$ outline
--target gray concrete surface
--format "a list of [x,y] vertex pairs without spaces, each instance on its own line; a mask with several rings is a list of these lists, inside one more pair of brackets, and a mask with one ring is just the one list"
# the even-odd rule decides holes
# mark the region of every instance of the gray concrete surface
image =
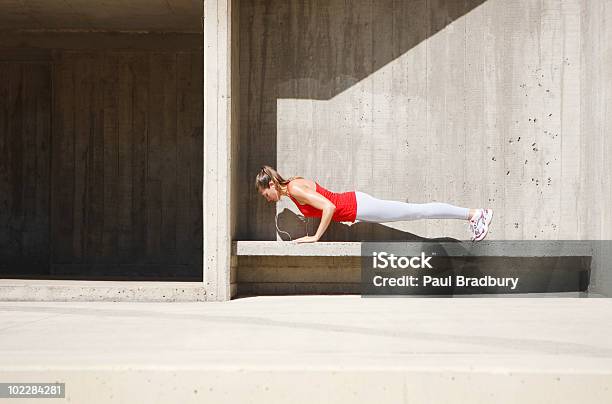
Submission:
[[25,1],[17,0],[3,0],[0,4],[0,26],[2,30],[57,30],[90,31],[155,31],[178,32],[202,32],[201,21],[203,2],[198,0],[107,0],[102,2],[83,0],[64,0],[60,1],[32,0]]
[[12,279],[0,279],[0,301],[86,301],[93,302],[97,301],[116,302],[124,301],[131,302],[194,302],[206,300],[206,289],[202,282],[119,281],[86,281],[62,280]]
[[[418,256],[423,253],[431,258],[437,274],[474,276],[486,274],[503,277],[517,276],[520,287],[512,293],[535,293],[585,290],[589,285],[592,262],[600,256],[596,252],[603,246],[612,251],[612,242],[542,240],[536,241],[522,240],[508,241],[454,242],[430,240],[426,242],[361,243],[357,242],[322,242],[301,244],[284,241],[239,241],[233,243],[232,272],[231,277],[238,295],[334,294],[367,293],[361,284],[362,276],[366,279],[369,275],[362,275],[362,256],[369,257],[373,251],[384,251],[399,256]],[[477,291],[463,288],[439,288],[432,290],[420,288],[410,288],[396,293],[454,295],[460,293],[474,293]],[[478,293],[507,293],[496,289],[480,289]],[[596,261],[603,270],[611,271],[610,263]],[[426,273],[416,269],[412,275],[420,276]]]
[[[206,193],[206,284],[211,296],[227,300],[236,291],[230,254],[231,240],[270,240],[276,238],[273,215],[284,208],[296,209],[285,201],[272,209],[252,188],[253,175],[262,164],[274,165],[284,175],[301,175],[313,178],[332,191],[363,190],[377,197],[415,202],[441,201],[469,207],[490,206],[497,212],[490,239],[611,239],[611,171],[610,113],[610,58],[607,21],[612,14],[608,1],[473,0],[469,1],[409,2],[376,1],[352,2],[348,1],[206,1],[206,117],[207,146],[204,152]],[[76,0],[64,2],[19,2],[12,0],[0,5],[2,27],[17,31],[119,31],[200,32],[201,2],[184,0],[157,2],[115,0],[98,4]],[[380,237],[395,229],[397,237],[465,236],[465,222],[432,220],[371,227],[368,234]],[[599,292],[612,291],[611,273],[596,266],[594,276]],[[344,240],[346,228],[334,223],[326,235]],[[305,227],[294,223],[288,229],[295,238]],[[19,37],[13,32],[9,42],[19,44]],[[594,263],[606,262],[609,251]]]
[[180,403],[227,401],[260,403],[365,402],[573,403],[578,402],[601,403],[612,401],[612,322],[612,302],[608,299],[550,298],[488,299],[364,299],[357,296],[248,297],[223,303],[0,303],[0,382],[53,381],[66,382],[67,402]]
[[[457,242],[438,242],[434,241],[422,242],[396,242],[387,244],[386,252],[398,255],[419,255],[424,251],[426,255],[447,256],[474,256],[483,257],[488,256],[511,257],[538,257],[593,256],[593,246],[601,244],[596,242],[580,241],[541,240],[537,242],[526,240],[515,240],[513,241],[489,241],[473,242],[469,241]],[[240,256],[353,256],[362,256],[362,242],[332,242],[300,243],[280,241],[237,241],[232,244],[232,254]],[[379,246],[383,246],[382,242],[368,244],[369,249]],[[612,241],[605,246],[612,246]]]
[[[241,1],[241,68],[252,73],[241,77],[241,148],[238,161],[242,189],[251,189],[254,175],[263,162],[277,167],[283,176],[299,175],[314,179],[331,191],[359,190],[380,198],[419,203],[437,201],[468,207],[492,207],[496,212],[489,239],[598,239],[610,237],[609,194],[612,177],[608,161],[600,157],[612,151],[605,135],[609,127],[606,109],[610,102],[609,77],[605,22],[612,11],[607,2],[517,0],[425,1],[304,2],[283,0],[264,2]],[[238,234],[241,240],[276,239],[273,213],[297,209],[287,197],[274,212],[258,194],[252,191],[241,198]],[[456,220],[422,220],[385,225],[423,237],[465,237],[464,222]],[[304,234],[302,225],[281,227],[295,238]]]
[[[610,2],[515,0],[408,2],[375,1],[353,2],[281,1],[261,2],[245,0],[241,3],[241,68],[252,73],[240,77],[241,148],[238,155],[239,189],[251,189],[254,175],[262,164],[274,165],[284,177],[298,175],[316,180],[327,189],[338,192],[360,190],[379,198],[418,203],[438,201],[465,207],[492,207],[496,213],[488,240],[603,240],[612,238],[612,180],[610,131],[611,71],[609,36]],[[254,191],[239,195],[237,240],[273,240],[279,238],[273,216],[279,213],[279,227],[295,238],[315,232],[319,220],[311,218],[307,224],[296,219],[297,207],[286,197],[274,209]],[[463,220],[419,220],[372,226],[361,231],[336,222],[326,231],[326,241],[354,241],[363,236],[373,239],[435,237],[468,238]],[[593,274],[597,292],[612,294],[612,277],[607,254],[594,259]]]
[[234,120],[232,106],[234,84],[233,67],[238,63],[234,57],[233,46],[234,37],[233,4],[232,0],[210,0],[205,3],[204,38],[204,144],[203,157],[204,161],[203,180],[203,276],[208,299],[222,301],[231,299],[236,288],[231,285],[231,242],[235,235],[235,230],[232,219],[232,174],[235,168],[234,156],[232,151],[236,144]]
[[[612,142],[610,134],[612,130],[612,117],[610,113],[612,106],[612,48],[609,41],[612,36],[612,28],[609,22],[612,18],[612,3],[607,0],[595,0],[582,3],[581,27],[582,49],[580,97],[581,101],[580,134],[590,137],[590,141],[581,145],[583,157],[580,161],[579,167],[581,172],[594,174],[583,177],[575,186],[587,201],[582,207],[578,206],[578,216],[583,234],[593,239],[612,240],[612,161],[609,157],[612,152]],[[593,291],[612,296],[612,271],[604,271],[596,270],[593,274]],[[597,251],[594,264],[596,268],[612,264],[612,250],[604,244]]]

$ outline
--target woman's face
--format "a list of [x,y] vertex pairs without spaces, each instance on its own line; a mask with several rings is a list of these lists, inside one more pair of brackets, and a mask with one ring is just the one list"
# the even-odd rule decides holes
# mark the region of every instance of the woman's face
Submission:
[[262,188],[261,187],[259,191],[262,196],[269,202],[275,202],[279,201],[280,197],[280,196],[274,184],[272,182],[269,187],[269,188],[264,189]]

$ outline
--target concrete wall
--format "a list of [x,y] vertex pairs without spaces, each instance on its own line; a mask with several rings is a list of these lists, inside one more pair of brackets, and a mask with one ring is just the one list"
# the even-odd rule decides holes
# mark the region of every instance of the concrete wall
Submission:
[[[27,273],[31,271],[48,273],[49,257],[51,244],[49,203],[51,179],[49,174],[50,160],[52,94],[52,71],[49,63],[33,62],[27,63],[3,62],[0,58],[0,132],[0,212],[0,274],[4,274],[11,269],[18,273]],[[13,262],[20,262],[16,268],[11,268]]]
[[[241,0],[240,65],[240,116],[239,185],[246,191],[239,196],[237,240],[277,240],[274,215],[280,212],[279,226],[295,238],[315,231],[319,220],[298,221],[296,207],[286,198],[274,209],[251,188],[254,176],[262,164],[275,165],[283,176],[300,175],[314,179],[331,191],[361,190],[379,198],[416,202],[443,201],[466,207],[490,207],[497,211],[489,239],[611,239],[612,188],[609,132],[612,59],[608,42],[611,2],[603,0],[590,2],[546,0],[428,1],[273,1]],[[445,236],[464,240],[469,237],[466,222],[451,220],[426,220],[357,227],[334,223],[326,233],[325,240],[391,239],[400,234],[407,239]],[[605,260],[599,259],[594,275],[595,283],[610,283]]]
[[0,215],[0,274],[9,277],[54,277],[78,279],[202,280],[202,34],[154,34],[8,33],[0,41],[0,69],[4,74],[0,92],[2,96],[2,140],[0,167],[0,203],[5,207]]
[[[579,191],[586,202],[577,212],[581,225],[580,237],[585,239],[602,240],[612,240],[612,156],[612,45],[610,41],[612,34],[610,23],[612,19],[612,1],[605,0],[582,1],[581,50],[581,107],[580,124],[581,134],[585,141],[581,143],[580,152],[581,157],[580,164],[581,178]],[[595,258],[597,270],[593,272],[591,287],[594,292],[612,296],[612,241],[596,243],[597,251]]]
[[[239,170],[238,166],[240,162],[240,150],[242,142],[240,130],[240,80],[241,76],[240,63],[240,8],[238,2],[231,0],[231,78],[231,98],[233,101],[231,104],[232,117],[231,115],[231,154],[230,158],[233,162],[230,181],[231,206],[230,213],[230,240],[236,240],[236,236],[238,232],[240,210],[239,197],[241,195]],[[236,280],[237,270],[237,257],[233,256],[230,259],[230,297],[236,296],[238,285]]]
[[[464,2],[448,1],[375,1],[347,3],[343,1],[265,2],[242,0],[241,69],[250,73],[241,78],[241,134],[246,137],[241,150],[241,176],[246,188],[262,162],[277,166],[281,174],[310,176],[332,191],[361,190],[380,198],[417,202],[442,201],[468,207],[490,206],[498,212],[490,237],[498,239],[540,239],[573,238],[585,233],[582,227],[587,219],[576,215],[576,207],[586,206],[589,196],[579,194],[577,186],[589,174],[580,165],[580,145],[588,143],[590,134],[580,133],[580,1],[493,0]],[[238,235],[245,239],[275,239],[273,211],[255,192],[246,192]],[[430,220],[388,225],[425,237],[446,235],[464,239],[468,236],[466,224],[459,221]]]
[[237,146],[235,134],[235,104],[233,100],[236,87],[233,74],[236,63],[234,56],[236,46],[233,42],[235,29],[234,25],[235,3],[231,0],[211,0],[205,2],[204,15],[204,152],[203,193],[204,237],[203,244],[204,266],[204,282],[207,293],[207,300],[228,301],[237,289],[231,280],[233,260],[231,254],[231,242],[235,228],[232,220],[238,205],[233,202],[235,185],[233,172],[238,158],[236,151]]
[[202,33],[201,20],[203,5],[203,0],[165,0],[161,1],[141,0],[107,0],[103,1],[73,0],[52,1],[38,0],[23,1],[19,0],[3,0],[0,4],[0,30],[26,30],[47,31],[56,30],[63,31],[67,30],[88,32],[99,31],[193,32]]

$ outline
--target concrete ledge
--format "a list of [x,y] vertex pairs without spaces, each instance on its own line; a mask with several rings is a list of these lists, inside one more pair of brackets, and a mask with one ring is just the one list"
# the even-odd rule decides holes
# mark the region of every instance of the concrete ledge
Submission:
[[328,242],[306,243],[300,243],[280,241],[234,241],[232,244],[232,255],[245,256],[344,256],[361,256],[361,242]]
[[[446,242],[427,241],[419,242],[389,242],[389,245],[395,245],[394,249],[410,255],[418,255],[425,251],[426,255],[457,257],[469,256],[490,257],[559,257],[592,256],[593,252],[592,242],[587,240],[569,240],[533,241],[529,240],[495,241],[474,242],[468,241]],[[233,241],[232,246],[232,255],[245,256],[362,256],[362,244],[386,243],[381,241],[377,242],[332,242],[300,243],[281,241]]]
[[0,301],[134,301],[185,302],[206,301],[206,293],[203,282],[145,282],[123,281],[85,281],[51,280],[11,279],[1,279],[0,284]]

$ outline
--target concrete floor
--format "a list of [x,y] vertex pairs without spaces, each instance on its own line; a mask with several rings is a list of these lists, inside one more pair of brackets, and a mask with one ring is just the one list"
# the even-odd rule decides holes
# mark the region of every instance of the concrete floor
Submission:
[[608,299],[550,298],[361,298],[357,296],[283,296],[242,298],[223,303],[0,302],[0,382],[66,382],[66,401],[81,403],[113,402],[182,403],[227,399],[237,402],[389,402],[601,402],[612,401],[612,301]]

